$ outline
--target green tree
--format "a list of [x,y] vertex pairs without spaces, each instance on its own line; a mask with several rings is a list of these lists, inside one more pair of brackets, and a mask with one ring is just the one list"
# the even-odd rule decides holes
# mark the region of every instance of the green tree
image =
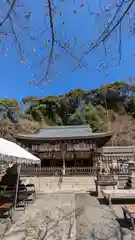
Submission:
[[0,116],[1,120],[4,119],[8,119],[13,122],[17,122],[18,121],[18,117],[20,113],[20,107],[18,102],[14,99],[0,99]]
[[105,119],[105,114],[106,114],[104,109],[102,108],[104,107],[98,106],[96,107],[91,104],[86,105],[86,104],[81,108],[77,108],[74,114],[69,117],[68,124],[75,125],[88,124],[92,127],[93,131],[102,131],[104,130],[104,126],[103,122]]

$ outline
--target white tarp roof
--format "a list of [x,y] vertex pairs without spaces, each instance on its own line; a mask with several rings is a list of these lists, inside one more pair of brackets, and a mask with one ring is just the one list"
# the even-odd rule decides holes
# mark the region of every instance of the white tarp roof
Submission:
[[36,157],[21,147],[15,143],[2,138],[0,138],[0,161],[13,163],[13,162],[17,163],[34,164],[40,164],[40,159]]

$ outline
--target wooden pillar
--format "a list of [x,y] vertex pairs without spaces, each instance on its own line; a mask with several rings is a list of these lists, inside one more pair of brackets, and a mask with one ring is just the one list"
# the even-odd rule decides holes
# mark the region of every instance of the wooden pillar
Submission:
[[73,151],[73,166],[76,166],[77,164],[76,153],[77,152]]
[[62,150],[62,155],[63,167],[62,172],[64,176],[65,174],[65,152],[66,151]]
[[89,165],[93,167],[94,163],[93,164],[93,159],[94,151],[93,142],[89,141]]
[[63,177],[65,174],[65,164],[66,166],[65,162],[65,158],[66,148],[66,144],[65,143],[61,143],[62,159],[62,164],[63,162],[62,171]]

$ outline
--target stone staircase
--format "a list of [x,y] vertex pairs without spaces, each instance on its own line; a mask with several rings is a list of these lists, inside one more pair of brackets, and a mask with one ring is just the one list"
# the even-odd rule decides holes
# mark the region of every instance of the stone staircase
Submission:
[[66,191],[71,191],[71,190],[76,192],[77,191],[85,192],[91,190],[89,189],[93,189],[94,183],[94,178],[86,176],[87,177],[64,177],[62,183],[61,188]]
[[60,178],[58,177],[39,177],[41,178],[33,177],[23,177],[22,179],[24,182],[31,183],[35,184],[36,190],[39,191],[48,193],[53,192],[85,192],[90,190],[94,190],[95,188],[94,178],[92,177],[84,176],[82,177],[76,176],[72,177],[63,177],[62,179],[62,183],[60,184],[59,182]]

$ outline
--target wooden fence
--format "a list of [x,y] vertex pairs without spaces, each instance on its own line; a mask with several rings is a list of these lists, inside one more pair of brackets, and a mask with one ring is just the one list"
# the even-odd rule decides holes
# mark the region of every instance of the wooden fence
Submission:
[[[31,167],[22,167],[21,172],[21,176],[59,176],[61,171],[61,167],[41,167],[43,168],[37,167],[33,167],[29,166]],[[77,175],[85,175],[94,176],[96,173],[96,168],[91,167],[87,166],[88,167],[66,167],[65,170],[65,174],[66,176]]]
[[[60,167],[43,167],[27,166],[23,166],[21,170],[21,176],[59,176],[61,172],[62,168]],[[95,176],[97,171],[97,169],[96,167],[84,166],[73,166],[71,167],[66,167],[65,170],[65,176],[78,175],[82,175]],[[131,175],[132,171],[131,169],[125,169],[124,171],[120,171],[122,170],[117,168],[115,169],[114,169],[112,173],[116,175]]]

